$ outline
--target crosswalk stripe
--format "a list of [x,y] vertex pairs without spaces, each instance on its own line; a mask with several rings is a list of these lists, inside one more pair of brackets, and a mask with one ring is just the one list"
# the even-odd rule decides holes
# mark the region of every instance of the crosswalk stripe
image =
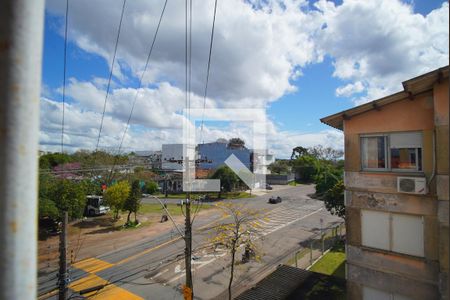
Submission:
[[94,258],[90,258],[78,262],[72,265],[74,267],[82,270],[89,273],[95,273],[113,266],[113,264]]

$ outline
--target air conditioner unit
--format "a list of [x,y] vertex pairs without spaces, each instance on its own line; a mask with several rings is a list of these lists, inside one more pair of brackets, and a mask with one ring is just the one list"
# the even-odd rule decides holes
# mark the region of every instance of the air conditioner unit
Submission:
[[402,193],[421,194],[426,194],[427,192],[426,178],[420,177],[397,177],[397,191]]

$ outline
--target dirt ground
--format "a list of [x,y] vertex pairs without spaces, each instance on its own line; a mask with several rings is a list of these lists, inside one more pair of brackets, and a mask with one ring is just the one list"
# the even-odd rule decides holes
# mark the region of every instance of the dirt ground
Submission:
[[[160,224],[161,214],[138,214],[137,218],[143,225],[136,228],[128,229],[121,228],[126,219],[126,214],[123,214],[121,220],[114,222],[110,214],[93,218],[89,218],[70,223],[68,227],[68,260],[73,263],[89,257],[95,257],[101,254],[115,250],[147,238],[153,237],[172,230],[173,226],[171,220]],[[58,268],[58,258],[59,238],[57,235],[38,242],[38,270],[47,272]],[[215,213],[217,209],[207,209],[209,210],[200,211],[198,217]],[[175,216],[174,219],[177,224],[181,224],[185,221],[183,216]]]

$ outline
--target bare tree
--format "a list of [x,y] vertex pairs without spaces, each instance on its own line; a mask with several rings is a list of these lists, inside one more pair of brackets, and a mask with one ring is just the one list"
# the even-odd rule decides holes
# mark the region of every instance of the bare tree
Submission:
[[255,241],[259,236],[259,226],[257,221],[261,216],[261,211],[248,209],[243,205],[241,205],[230,203],[221,203],[216,205],[223,210],[228,222],[219,225],[215,227],[215,231],[216,235],[212,238],[212,243],[217,246],[223,244],[230,253],[231,257],[230,280],[229,278],[228,291],[229,299],[231,299],[231,288],[233,282],[237,251],[240,247],[245,246],[244,257],[251,258],[248,256],[253,256],[257,259]]

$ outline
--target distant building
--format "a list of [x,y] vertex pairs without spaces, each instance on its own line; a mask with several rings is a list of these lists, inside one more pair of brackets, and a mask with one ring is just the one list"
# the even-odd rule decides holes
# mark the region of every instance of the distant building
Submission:
[[161,175],[158,175],[155,179],[159,186],[159,188],[162,193],[166,193],[166,189],[168,193],[179,193],[183,191],[183,183],[182,178],[183,176],[181,172],[168,170],[168,171]]
[[129,163],[145,167],[152,169],[161,169],[161,157],[162,155],[161,151],[135,151],[134,154],[129,157]]
[[209,170],[218,168],[223,165],[225,165],[225,161],[233,154],[248,168],[251,169],[251,151],[244,146],[239,148],[233,147],[229,147],[228,143],[229,142],[223,139],[219,139],[218,141],[212,143],[198,144],[198,156],[200,160],[206,160],[206,162],[200,162],[198,166],[201,169]]
[[163,170],[174,170],[181,171],[183,170],[183,166],[181,162],[183,159],[183,144],[163,144],[162,149],[161,166]]
[[344,132],[345,140],[345,180],[347,283],[347,299],[449,299],[448,280],[449,258],[449,68],[448,66],[403,82],[404,91],[379,99],[321,119],[325,123]]
[[253,150],[251,153],[251,166],[252,171],[256,174],[269,174],[271,173],[268,167],[271,163],[275,162],[275,157],[273,153],[266,149],[264,150]]

